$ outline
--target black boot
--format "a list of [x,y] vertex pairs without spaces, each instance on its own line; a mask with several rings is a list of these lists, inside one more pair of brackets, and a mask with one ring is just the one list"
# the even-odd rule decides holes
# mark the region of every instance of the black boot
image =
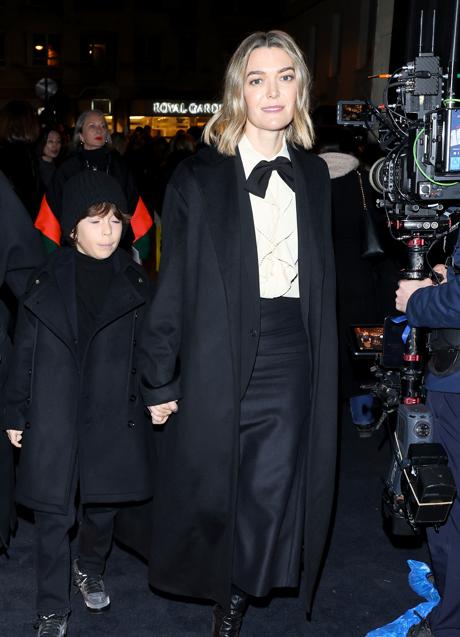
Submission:
[[223,609],[219,604],[215,605],[213,611],[213,616],[212,637],[239,637],[243,617],[248,604],[248,598],[246,594],[236,589],[232,589],[230,604],[228,610]]

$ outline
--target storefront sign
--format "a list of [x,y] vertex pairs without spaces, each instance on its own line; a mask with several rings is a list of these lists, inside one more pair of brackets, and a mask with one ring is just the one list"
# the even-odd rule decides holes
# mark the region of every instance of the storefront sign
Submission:
[[185,115],[197,116],[206,115],[212,115],[220,109],[221,105],[220,103],[201,102],[177,102],[163,101],[161,102],[153,102],[153,106],[152,110],[154,115],[176,116]]

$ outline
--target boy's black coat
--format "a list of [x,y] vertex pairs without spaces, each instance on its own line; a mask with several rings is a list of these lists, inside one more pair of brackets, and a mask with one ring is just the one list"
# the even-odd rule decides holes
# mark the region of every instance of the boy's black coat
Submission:
[[151,495],[151,425],[138,395],[138,377],[135,359],[136,339],[150,293],[150,284],[144,271],[120,249],[115,256],[115,272],[98,324],[88,344],[83,360],[78,361],[77,318],[75,287],[75,251],[64,248],[53,254],[45,266],[34,275],[30,288],[22,300],[15,339],[15,345],[7,386],[6,427],[24,430],[17,482],[17,500],[33,509],[51,512],[65,512],[68,506],[72,475],[77,461],[80,480],[80,494],[82,503],[120,502],[145,499]]

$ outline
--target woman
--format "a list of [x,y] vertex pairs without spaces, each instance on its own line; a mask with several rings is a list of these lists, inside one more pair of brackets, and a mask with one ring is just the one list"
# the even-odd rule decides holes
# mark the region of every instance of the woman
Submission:
[[38,141],[37,146],[38,162],[39,174],[43,190],[46,190],[50,183],[56,169],[56,161],[61,151],[62,142],[60,133],[56,130],[52,128],[45,128],[42,132]]
[[104,172],[114,177],[120,183],[128,202],[128,212],[131,217],[131,227],[135,246],[139,251],[141,258],[147,256],[149,240],[147,234],[153,224],[152,220],[138,192],[129,168],[119,153],[111,149],[110,144],[111,140],[104,114],[98,110],[89,110],[84,112],[78,117],[75,128],[74,139],[75,152],[66,159],[57,170],[42,201],[35,225],[55,246],[60,244],[61,232],[58,221],[61,217],[62,211],[62,197],[64,185],[70,178],[83,170],[91,170]]
[[326,164],[305,149],[312,146],[313,131],[309,114],[309,77],[301,52],[291,37],[280,31],[253,34],[241,43],[227,67],[222,109],[208,122],[203,139],[210,145],[180,164],[169,184],[164,205],[164,235],[159,287],[145,322],[140,366],[143,395],[155,425],[164,425],[157,435],[158,453],[150,575],[152,585],[172,593],[216,600],[212,636],[237,636],[249,596],[266,596],[273,587],[296,587],[299,582],[302,546],[307,584],[307,607],[311,604],[332,505],[336,442],[336,353],[334,272],[330,232],[329,181]]

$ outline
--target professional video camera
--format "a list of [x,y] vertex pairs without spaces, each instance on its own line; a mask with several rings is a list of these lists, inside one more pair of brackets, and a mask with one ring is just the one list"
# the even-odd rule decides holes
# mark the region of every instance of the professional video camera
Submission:
[[[388,80],[381,105],[377,106],[366,100],[339,101],[337,107],[337,123],[349,126],[364,126],[376,136],[385,155],[370,170],[370,183],[381,195],[376,205],[385,211],[391,235],[407,247],[408,264],[403,278],[422,279],[430,274],[426,256],[434,243],[458,227],[460,219],[460,99],[455,98],[457,41],[460,0],[455,0],[454,25],[448,71],[444,72],[439,59],[434,52],[421,52],[421,34],[418,56],[391,75],[384,75]],[[421,525],[440,525],[446,520],[455,495],[455,486],[443,446],[433,443],[432,415],[423,403],[423,356],[426,345],[426,332],[406,325],[402,317],[386,319],[383,331],[383,353],[376,353],[376,363],[372,369],[377,381],[367,388],[379,399],[383,407],[383,414],[376,428],[388,420],[393,456],[383,495],[384,514],[390,522],[393,533],[402,534],[417,532]],[[368,342],[366,347],[357,347],[358,353],[369,356]],[[364,327],[355,326],[355,335],[358,341]],[[433,14],[432,44],[434,40],[435,12]],[[397,414],[391,423],[388,414]],[[423,12],[420,30],[422,35]]]

